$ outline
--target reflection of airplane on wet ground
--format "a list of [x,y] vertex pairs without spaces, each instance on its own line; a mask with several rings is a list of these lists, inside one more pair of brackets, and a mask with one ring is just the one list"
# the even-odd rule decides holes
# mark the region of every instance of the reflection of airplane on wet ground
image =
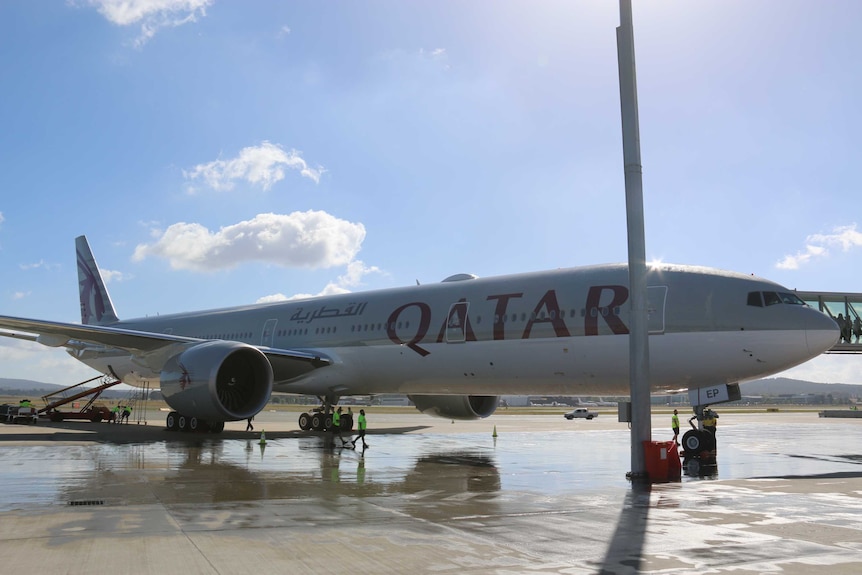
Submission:
[[[169,442],[150,443],[145,446],[129,446],[122,450],[95,448],[96,472],[79,474],[76,480],[56,482],[60,501],[81,502],[98,501],[102,504],[127,506],[149,503],[193,505],[336,497],[364,498],[400,495],[407,496],[403,509],[425,519],[445,519],[450,507],[444,499],[452,496],[451,504],[464,507],[469,499],[475,506],[482,502],[485,512],[492,499],[483,495],[496,495],[501,489],[501,478],[493,458],[480,450],[439,453],[435,450],[381,465],[380,460],[366,468],[366,459],[352,450],[328,449],[320,438],[304,437],[287,447],[283,444],[266,449],[252,441],[205,441],[192,445]],[[321,489],[321,484],[339,484],[331,489]],[[291,457],[285,457],[283,452],[292,450]],[[111,470],[107,477],[99,471]],[[125,481],[133,476],[138,480]]]
[[[451,276],[442,283],[119,321],[85,237],[76,239],[82,325],[0,316],[0,334],[65,348],[73,357],[130,385],[157,385],[173,410],[166,419],[169,429],[222,431],[225,421],[242,420],[262,410],[273,390],[319,396],[326,414],[341,396],[386,393],[408,393],[419,411],[448,418],[488,417],[497,407],[499,394],[607,395],[628,393],[628,271],[625,265],[602,265],[480,279],[466,274]],[[815,357],[833,345],[839,335],[835,322],[779,285],[760,278],[700,267],[658,264],[648,270],[651,383],[654,391],[711,386],[761,377],[782,371]],[[326,425],[326,418],[317,418],[317,429]],[[308,427],[311,419],[306,414],[301,426]]]

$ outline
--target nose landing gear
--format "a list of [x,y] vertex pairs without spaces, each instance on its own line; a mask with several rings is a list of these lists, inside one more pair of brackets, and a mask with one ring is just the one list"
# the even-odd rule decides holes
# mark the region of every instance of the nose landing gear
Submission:
[[[692,428],[683,435],[682,442],[683,469],[686,475],[699,477],[715,475],[717,471],[717,447],[715,435],[713,430],[695,427],[693,420],[704,421],[704,407],[697,406],[693,417],[688,420]],[[707,407],[706,411],[710,411]]]

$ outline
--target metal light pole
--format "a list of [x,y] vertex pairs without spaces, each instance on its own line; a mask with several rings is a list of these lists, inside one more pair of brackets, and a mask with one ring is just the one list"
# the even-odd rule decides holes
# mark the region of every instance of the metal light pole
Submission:
[[646,477],[646,465],[643,441],[651,441],[651,426],[646,264],[641,162],[631,0],[620,0],[620,25],[617,30],[618,59],[624,160],[628,240],[628,261],[631,311],[630,324],[630,357],[631,433],[631,479],[642,479]]

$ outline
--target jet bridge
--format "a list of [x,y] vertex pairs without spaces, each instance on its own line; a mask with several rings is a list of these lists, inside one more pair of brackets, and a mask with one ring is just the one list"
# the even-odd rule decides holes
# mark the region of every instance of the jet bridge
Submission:
[[842,335],[837,344],[824,353],[845,354],[857,354],[862,353],[862,336],[856,334],[854,330],[854,324],[862,331],[862,293],[823,292],[798,291],[794,292],[810,306],[817,309],[835,319],[842,329]]

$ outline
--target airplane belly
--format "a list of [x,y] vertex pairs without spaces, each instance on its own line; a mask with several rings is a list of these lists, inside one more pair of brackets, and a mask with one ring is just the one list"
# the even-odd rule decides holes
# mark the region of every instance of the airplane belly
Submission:
[[765,377],[791,368],[818,355],[809,351],[805,333],[800,330],[776,331],[753,330],[744,332],[730,331],[675,334],[650,337],[651,381],[653,390],[668,390],[683,387],[697,387],[719,383],[733,383]]
[[627,339],[611,336],[592,337],[590,342],[582,342],[583,338],[559,338],[554,340],[473,342],[453,344],[422,344],[428,354],[423,356],[404,346],[387,346],[338,349],[339,364],[319,370],[299,382],[280,387],[279,391],[320,394],[323,389],[349,388],[343,394],[397,393],[509,395],[514,394],[583,394],[598,391],[609,394],[628,385],[628,371],[620,366],[619,357],[627,348]]
[[[536,339],[534,340],[423,344],[426,355],[421,355],[406,346],[378,346],[339,348],[337,364],[315,372],[301,381],[279,387],[278,391],[318,394],[335,391],[340,395],[383,393],[485,395],[629,395],[629,339],[626,335]],[[755,379],[783,371],[800,363],[800,357],[811,358],[804,333],[798,330],[778,331],[752,331],[743,333],[735,331],[655,335],[650,337],[650,381],[653,392]]]

